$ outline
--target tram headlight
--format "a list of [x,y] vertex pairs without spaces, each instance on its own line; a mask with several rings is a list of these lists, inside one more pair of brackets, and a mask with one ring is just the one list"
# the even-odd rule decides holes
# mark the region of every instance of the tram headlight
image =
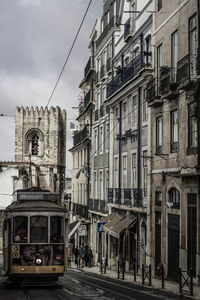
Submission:
[[42,259],[38,258],[36,260],[36,264],[39,265],[42,263]]

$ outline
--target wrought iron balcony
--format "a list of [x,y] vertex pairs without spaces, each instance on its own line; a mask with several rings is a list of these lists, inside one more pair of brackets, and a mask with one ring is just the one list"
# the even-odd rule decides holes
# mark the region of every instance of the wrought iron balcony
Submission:
[[112,203],[115,204],[128,206],[133,207],[143,207],[144,205],[143,201],[147,196],[147,190],[146,188],[140,189],[127,188],[123,189],[115,188],[109,188],[108,191],[108,203]]
[[133,189],[134,202],[134,206],[138,207],[142,207],[143,206],[143,202],[142,199],[143,199],[142,195],[143,197],[142,193],[142,189],[134,188],[136,189]]
[[85,125],[85,127],[83,128],[84,129],[74,134],[73,141],[73,145],[75,146],[80,143],[86,138],[89,137],[89,125]]
[[125,189],[123,190],[124,194],[124,205],[131,205],[131,189]]
[[114,189],[110,188],[108,188],[108,203],[114,203]]
[[90,88],[88,92],[85,94],[84,99],[79,105],[79,115],[81,115],[85,110],[89,103],[92,102],[93,92],[93,88]]
[[99,209],[99,199],[94,199],[94,206],[93,207],[94,211],[97,211],[98,213]]
[[106,201],[104,200],[94,199],[90,199],[89,202],[89,210],[97,212],[106,213],[107,213],[107,208]]
[[131,19],[129,18],[126,22],[124,26],[124,40],[125,40],[130,36],[131,30]]
[[121,189],[119,188],[115,188],[115,203],[117,204],[121,204]]
[[124,25],[124,40],[127,42],[134,32],[135,25],[133,23],[131,19],[132,18],[129,18]]
[[197,81],[197,77],[198,73],[197,66],[198,61],[197,60],[197,55],[186,55],[185,57],[178,62],[177,69],[177,78],[178,88],[181,89],[188,89],[192,84],[193,83]]
[[84,98],[84,107],[86,108],[89,103],[92,99],[92,90],[90,89],[87,93]]
[[94,58],[92,57],[90,57],[88,61],[84,70],[84,74],[85,78],[86,79],[89,73],[94,70]]
[[89,199],[89,208],[88,206],[89,210],[93,211],[94,209],[94,203],[93,199]]
[[176,77],[177,69],[175,68],[166,67],[162,67],[161,70],[160,83],[159,87],[159,91],[162,96],[164,95],[166,99],[174,99],[177,95],[178,93],[177,88],[177,84]]
[[77,203],[73,203],[73,214],[74,214],[86,219],[88,218],[88,210],[87,206]]
[[147,85],[147,94],[146,98],[149,106],[158,106],[162,104],[162,101],[160,96],[159,95],[157,83],[157,78],[153,78]]
[[107,213],[107,206],[105,200],[100,200],[100,204],[99,211],[102,213]]
[[98,48],[104,39],[108,34],[112,28],[116,27],[116,18],[117,17],[113,16],[110,21],[109,23],[104,29],[100,36],[96,42],[96,48]]
[[108,83],[107,88],[107,97],[109,97],[113,94],[125,84],[132,79],[138,74],[141,69],[145,67],[145,65],[143,62],[143,57],[140,53],[139,55],[134,58],[131,62],[122,69],[121,69],[119,74],[118,74]]

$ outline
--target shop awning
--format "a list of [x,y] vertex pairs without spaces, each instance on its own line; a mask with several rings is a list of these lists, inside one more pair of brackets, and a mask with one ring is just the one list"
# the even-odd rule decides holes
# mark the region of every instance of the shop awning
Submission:
[[135,224],[136,224],[136,217],[132,215],[124,216],[116,215],[111,221],[104,225],[104,230],[109,234],[119,239],[120,233],[126,229],[127,229],[131,226]]
[[69,239],[74,235],[78,228],[81,223],[82,222],[76,221],[74,222],[73,222],[69,224],[69,229],[70,233],[69,231],[68,239]]
[[104,226],[104,231],[107,233],[112,235],[111,233],[115,225],[123,218],[124,218],[124,217],[118,214],[114,215],[116,214],[112,214],[111,213],[110,218]]

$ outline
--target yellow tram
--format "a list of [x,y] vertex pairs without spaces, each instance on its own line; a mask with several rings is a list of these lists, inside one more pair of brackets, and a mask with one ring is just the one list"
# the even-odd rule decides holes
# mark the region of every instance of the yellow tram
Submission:
[[4,273],[13,279],[29,277],[43,277],[49,280],[57,280],[59,276],[63,275],[68,266],[68,213],[66,207],[60,203],[60,194],[42,190],[39,188],[32,188],[25,190],[19,190],[15,192],[15,200],[11,205],[6,208],[3,226],[3,242],[4,264]]

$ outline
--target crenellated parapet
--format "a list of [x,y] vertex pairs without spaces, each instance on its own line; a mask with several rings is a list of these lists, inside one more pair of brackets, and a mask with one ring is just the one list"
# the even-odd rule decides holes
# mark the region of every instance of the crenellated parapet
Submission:
[[[26,162],[30,160],[30,153],[32,162],[40,165],[45,163],[46,164],[51,164],[56,165],[65,166],[66,138],[66,111],[59,108],[61,107],[35,107],[17,107],[16,110],[15,143],[15,160],[19,162],[20,161]],[[33,140],[37,135],[38,141],[38,149],[34,155],[33,152]]]

